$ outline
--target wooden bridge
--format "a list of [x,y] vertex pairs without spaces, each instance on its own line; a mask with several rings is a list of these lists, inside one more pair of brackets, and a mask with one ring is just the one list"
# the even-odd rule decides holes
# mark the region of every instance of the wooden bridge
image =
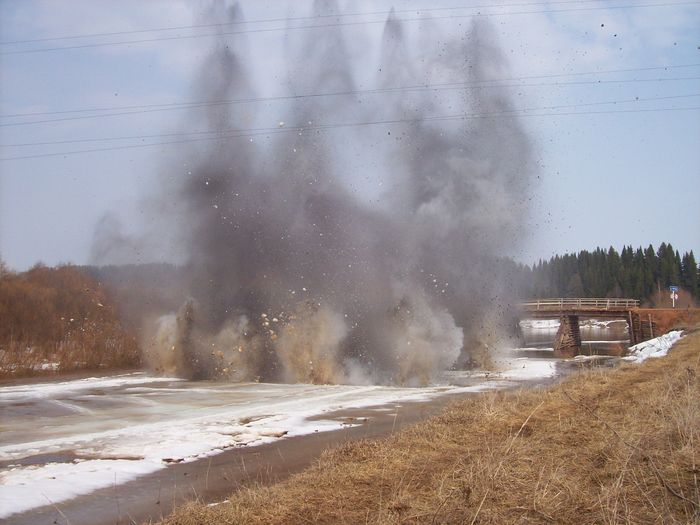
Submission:
[[556,335],[554,346],[554,356],[559,357],[572,357],[579,354],[581,349],[581,339],[579,325],[579,318],[611,319],[622,319],[628,322],[631,345],[654,337],[654,324],[650,314],[646,320],[639,311],[639,301],[634,299],[616,298],[551,298],[527,301],[519,305],[520,317],[535,319],[560,319],[560,325]]

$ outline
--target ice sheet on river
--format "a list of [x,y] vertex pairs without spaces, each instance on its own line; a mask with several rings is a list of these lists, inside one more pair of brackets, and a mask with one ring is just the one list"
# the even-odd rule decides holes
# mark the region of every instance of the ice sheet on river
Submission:
[[504,370],[500,373],[478,374],[455,372],[445,377],[445,385],[422,388],[405,388],[374,386],[190,382],[137,373],[79,380],[0,387],[0,416],[3,422],[3,437],[0,446],[0,518],[38,507],[63,501],[102,488],[120,484],[166,467],[171,462],[191,461],[219,453],[227,448],[263,444],[282,438],[338,429],[347,423],[318,416],[341,409],[358,408],[424,400],[449,393],[474,392],[505,387],[516,381],[551,376],[555,370],[555,360],[514,359],[503,363]]

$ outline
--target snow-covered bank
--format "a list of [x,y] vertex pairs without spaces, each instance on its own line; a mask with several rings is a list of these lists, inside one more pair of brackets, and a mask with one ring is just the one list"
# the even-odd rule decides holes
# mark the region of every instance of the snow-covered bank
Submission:
[[16,386],[0,387],[0,415],[4,425],[0,459],[0,518],[69,499],[102,488],[114,486],[167,467],[168,463],[194,461],[233,447],[258,445],[287,437],[340,429],[349,423],[323,415],[337,410],[373,407],[425,400],[441,395],[483,391],[511,386],[518,381],[549,377],[555,373],[556,360],[512,359],[500,363],[501,373],[454,372],[445,375],[440,385],[423,388],[404,388],[376,386],[188,382],[176,379],[133,374]]
[[682,331],[672,331],[659,337],[640,343],[629,348],[629,356],[625,357],[624,360],[640,363],[649,358],[655,358],[665,356],[673,345],[682,337]]

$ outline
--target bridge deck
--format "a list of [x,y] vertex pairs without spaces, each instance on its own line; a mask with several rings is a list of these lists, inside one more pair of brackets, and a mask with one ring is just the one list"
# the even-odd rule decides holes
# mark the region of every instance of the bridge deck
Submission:
[[544,310],[521,310],[521,317],[532,319],[546,319],[557,318],[565,316],[577,316],[583,318],[610,319],[628,319],[629,313],[635,309],[626,309],[607,310],[585,309]]
[[627,318],[630,311],[639,308],[639,301],[634,299],[610,298],[556,298],[554,299],[541,299],[533,300],[520,304],[519,308],[522,314],[534,318],[549,318],[570,315],[585,317],[608,318]]

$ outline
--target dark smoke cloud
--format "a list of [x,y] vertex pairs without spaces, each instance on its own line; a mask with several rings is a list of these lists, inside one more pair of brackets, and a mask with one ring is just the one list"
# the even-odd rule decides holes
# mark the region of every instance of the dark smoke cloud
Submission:
[[[176,311],[159,319],[147,336],[151,361],[191,376],[283,381],[426,384],[441,370],[474,357],[479,349],[499,347],[507,333],[512,285],[498,260],[515,251],[523,237],[530,182],[535,169],[530,141],[516,118],[484,117],[452,121],[417,120],[446,114],[494,114],[513,109],[506,91],[498,88],[440,92],[424,90],[297,99],[276,110],[280,132],[261,137],[232,138],[180,152],[162,183],[161,222],[173,225],[186,258],[190,299]],[[287,88],[293,93],[347,92],[357,89],[356,78],[371,79],[373,85],[387,87],[415,85],[446,77],[455,82],[477,83],[504,75],[504,62],[491,27],[482,20],[454,41],[434,32],[439,39],[432,47],[420,44],[392,13],[386,22],[376,63],[370,42],[361,61],[348,50],[342,26],[294,33],[303,40],[289,51]],[[265,52],[238,36],[220,38],[197,75],[194,99],[219,100],[259,96],[254,75],[246,66],[265,57]],[[194,111],[187,123],[212,131],[253,127],[270,116],[256,104],[237,104]],[[319,124],[385,119],[417,119],[414,123],[325,130],[315,128]],[[215,2],[207,14],[217,22],[242,20],[241,9]],[[315,1],[312,15],[339,11],[334,2]],[[382,182],[381,190],[362,190],[355,182],[368,179]],[[367,166],[367,173],[348,173],[347,166]],[[364,159],[354,164],[347,160],[354,155]],[[304,131],[284,131],[295,126],[305,126]]]

